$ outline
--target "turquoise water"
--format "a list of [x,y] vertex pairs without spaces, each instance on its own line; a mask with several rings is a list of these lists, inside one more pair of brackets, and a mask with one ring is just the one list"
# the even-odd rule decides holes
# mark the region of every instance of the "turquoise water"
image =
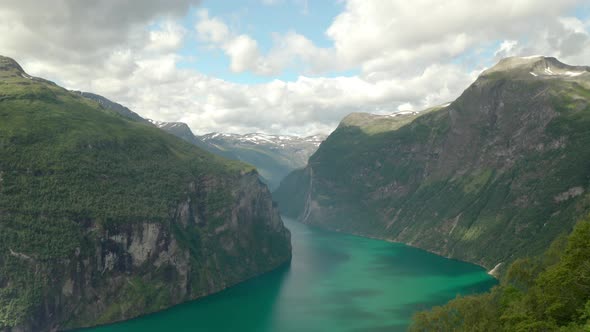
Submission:
[[479,267],[462,262],[446,259],[424,251],[403,245],[319,230],[296,222],[285,219],[285,224],[292,231],[293,258],[290,265],[206,298],[177,306],[168,310],[129,321],[82,331],[87,332],[109,332],[190,331],[291,332],[336,331],[340,332],[405,331],[414,312],[444,303],[458,295],[486,291],[496,283]]

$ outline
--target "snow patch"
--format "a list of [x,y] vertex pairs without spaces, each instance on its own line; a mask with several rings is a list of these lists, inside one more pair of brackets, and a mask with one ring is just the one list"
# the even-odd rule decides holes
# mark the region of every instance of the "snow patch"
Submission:
[[574,72],[568,71],[566,72],[565,73],[566,76],[574,77],[579,76],[588,72],[584,71],[580,72]]
[[148,119],[148,121],[154,125],[159,128],[161,128],[167,123],[151,119]]
[[557,75],[550,69],[552,68],[548,67],[546,68],[545,68],[544,72],[549,75]]
[[532,72],[530,72],[531,75],[537,77],[538,77],[538,75]]
[[[543,72],[542,74],[549,76],[561,76],[576,77],[584,74],[588,72],[586,71],[568,71],[562,72],[564,71],[554,72],[550,67],[546,67]],[[534,76],[538,76],[538,74],[531,72],[529,73]]]
[[[399,111],[401,112],[397,112],[387,115],[390,117],[395,117],[405,115],[415,115],[419,113],[415,111]],[[449,104],[450,106],[450,103]]]

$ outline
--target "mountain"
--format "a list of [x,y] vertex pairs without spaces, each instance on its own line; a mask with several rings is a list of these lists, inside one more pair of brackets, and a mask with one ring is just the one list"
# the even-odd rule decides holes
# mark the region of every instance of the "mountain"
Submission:
[[325,138],[323,135],[317,135],[305,137],[282,135],[270,135],[258,133],[244,134],[211,133],[197,137],[184,122],[162,122],[150,120],[154,125],[163,130],[215,154],[231,159],[245,162],[256,167],[263,181],[273,190],[277,188],[283,178],[292,171],[306,166],[308,158],[314,153]]
[[102,108],[112,111],[122,116],[138,122],[152,125],[216,155],[250,164],[256,167],[261,180],[268,185],[271,190],[276,189],[284,177],[292,171],[306,166],[308,158],[316,151],[320,144],[326,137],[322,135],[304,137],[281,135],[269,135],[257,133],[243,135],[222,133],[212,133],[200,136],[194,135],[188,125],[182,122],[163,122],[144,118],[122,105],[112,101],[102,96],[87,92],[71,91],[91,100],[98,102]]
[[257,133],[247,134],[243,135],[215,133],[211,133],[198,138],[214,148],[208,151],[214,152],[216,149],[223,152],[220,154],[236,160],[240,160],[255,166],[264,180],[269,186],[270,190],[276,189],[282,179],[292,171],[306,166],[308,158],[314,153],[325,138],[323,135],[317,135],[304,137],[281,135],[269,135]]
[[70,91],[72,92],[81,95],[81,96],[94,101],[104,108],[110,110],[114,111],[120,115],[133,120],[144,123],[149,124],[150,122],[128,108],[122,105],[112,101],[102,96],[88,92],[76,91]]
[[149,122],[155,126],[160,129],[184,140],[203,149],[219,156],[235,160],[239,160],[234,156],[216,148],[216,147],[204,141],[199,137],[193,134],[193,133],[187,124],[182,122],[163,122],[152,120],[150,118]]
[[334,230],[406,243],[446,256],[476,263],[500,273],[516,258],[541,254],[558,235],[571,230],[575,221],[590,211],[590,68],[565,65],[554,58],[539,57],[507,58],[485,72],[452,103],[417,113],[387,116],[353,114],[347,117],[310,158],[308,166],[289,175],[273,195],[283,213],[311,224]]
[[138,316],[216,292],[288,262],[291,256],[290,234],[283,224],[266,186],[259,181],[256,171],[249,165],[215,156],[141,121],[124,116],[100,103],[64,89],[48,81],[30,76],[12,59],[0,56],[0,331],[43,331],[67,329],[108,323]]

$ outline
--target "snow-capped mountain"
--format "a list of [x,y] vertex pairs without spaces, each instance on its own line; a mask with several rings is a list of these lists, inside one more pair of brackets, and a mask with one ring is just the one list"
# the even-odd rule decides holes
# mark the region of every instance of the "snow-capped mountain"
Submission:
[[213,153],[228,158],[245,162],[256,167],[263,181],[273,190],[277,188],[284,177],[293,170],[307,166],[307,159],[315,152],[326,137],[325,135],[316,135],[304,137],[284,135],[271,135],[259,133],[240,134],[220,133],[216,132],[199,136],[194,134],[186,123],[178,122],[164,122],[149,120],[150,123],[159,128]]
[[235,134],[219,133],[216,132],[200,136],[204,141],[209,141],[213,142],[220,141],[231,141],[229,140],[238,141],[244,143],[250,143],[258,145],[261,144],[269,144],[284,147],[290,144],[296,144],[300,143],[306,145],[312,145],[319,146],[320,144],[326,137],[325,135],[316,135],[304,137],[297,136],[275,135],[270,135],[259,133],[252,133],[243,135]]
[[271,135],[256,133],[242,135],[222,133],[212,133],[200,136],[194,134],[186,123],[180,122],[164,122],[144,118],[120,104],[113,102],[104,97],[92,93],[73,91],[86,98],[96,101],[106,110],[113,111],[128,119],[152,125],[212,153],[226,158],[243,161],[256,167],[262,180],[273,190],[279,186],[281,180],[293,170],[305,167],[308,159],[318,148],[320,144],[326,137],[325,135],[317,135],[304,137],[281,135]]
[[216,150],[225,152],[225,156],[246,162],[256,166],[260,174],[272,190],[279,186],[281,180],[291,171],[300,168],[305,167],[308,159],[317,149],[326,136],[322,135],[316,135],[305,137],[282,135],[271,135],[259,133],[253,133],[241,135],[237,134],[217,133],[212,133],[201,136],[198,136],[199,140],[205,143]]
[[292,171],[306,166],[308,158],[316,151],[321,143],[327,137],[323,135],[316,135],[304,137],[284,135],[271,135],[259,133],[241,134],[219,133],[215,132],[200,136],[194,134],[186,123],[178,122],[164,122],[149,120],[151,124],[161,129],[215,154],[228,158],[245,162],[256,167],[263,181],[273,190],[279,186],[281,180]]

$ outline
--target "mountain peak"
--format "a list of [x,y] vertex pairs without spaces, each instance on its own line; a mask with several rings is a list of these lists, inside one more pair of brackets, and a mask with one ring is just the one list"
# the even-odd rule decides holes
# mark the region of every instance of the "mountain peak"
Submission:
[[14,59],[0,55],[0,71],[4,71],[15,70],[19,72],[24,73],[24,71],[22,68]]
[[576,77],[590,73],[590,67],[584,66],[573,66],[565,64],[553,57],[547,57],[538,55],[533,56],[519,57],[510,57],[502,59],[493,67],[484,71],[479,77],[494,77],[497,75],[508,74],[513,78],[569,78]]
[[0,77],[10,77],[19,76],[25,78],[33,78],[25,73],[23,69],[14,59],[0,55]]
[[192,131],[190,128],[186,123],[182,122],[166,122],[149,119],[148,121],[160,129],[169,130],[181,131],[190,132],[192,136]]

